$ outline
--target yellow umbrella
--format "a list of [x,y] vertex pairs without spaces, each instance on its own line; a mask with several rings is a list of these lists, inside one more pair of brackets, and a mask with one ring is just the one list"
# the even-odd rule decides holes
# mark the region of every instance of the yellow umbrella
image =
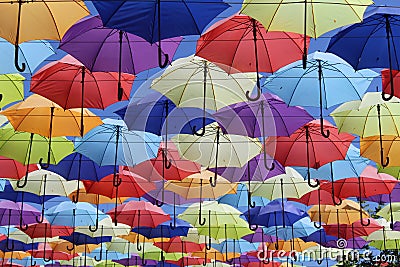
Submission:
[[[50,163],[51,145],[52,137],[63,136],[81,136],[81,125],[79,122],[82,114],[79,109],[70,109],[65,110],[61,107],[53,102],[39,95],[32,95],[25,100],[12,106],[0,113],[6,116],[16,131],[35,133],[49,138],[49,143],[47,165]],[[102,124],[101,119],[88,110],[83,108],[84,124],[83,122],[84,128],[83,134],[95,127]]]
[[[65,136],[80,136],[81,134],[80,130],[81,126],[79,122],[81,115],[80,109],[69,109],[65,110],[60,106],[53,102],[39,95],[34,94],[23,101],[12,106],[1,112],[1,114],[5,115],[13,126],[16,131],[21,131],[39,134],[46,137]],[[87,109],[84,109],[84,133],[86,133],[95,127],[102,124],[101,119]]]
[[0,0],[0,12],[2,15],[0,18],[0,36],[15,45],[15,65],[18,70],[22,72],[26,67],[24,63],[19,68],[18,61],[18,44],[26,41],[43,39],[60,40],[68,29],[78,20],[90,14],[83,0],[63,1],[42,1],[38,0],[26,1],[21,0],[15,1]]
[[363,18],[363,14],[368,5],[374,4],[371,0],[339,0],[334,3],[330,0],[308,1],[304,1],[282,0],[278,1],[274,0],[244,0],[242,7],[241,12],[261,22],[268,31],[282,31],[299,33],[304,34],[303,68],[306,68],[307,50],[307,45],[306,38],[309,36],[316,38],[329,31],[345,25],[361,22]]
[[323,222],[327,224],[351,224],[361,219],[359,214],[360,210],[365,218],[369,217],[368,213],[362,209],[361,205],[353,201],[346,199],[344,199],[341,204],[337,206],[327,205],[320,205],[320,207],[317,205],[313,206],[307,211],[310,216],[311,220]]
[[[86,202],[94,204],[96,204],[115,203],[115,198],[109,198],[109,197],[97,194],[89,193],[86,192],[85,188],[80,188],[79,191],[79,201],[82,202]],[[77,191],[75,191],[68,195],[68,196],[71,200],[76,199]],[[119,203],[117,204],[122,204],[124,201],[128,199],[128,197],[118,197],[117,202]]]
[[[384,158],[389,158],[391,159],[385,167],[389,167],[400,166],[400,159],[398,156],[400,152],[400,137],[391,135],[383,135],[382,138],[382,144],[383,154]],[[364,157],[368,158],[380,164],[381,157],[379,151],[381,150],[380,143],[380,136],[369,136],[371,137],[360,138],[360,155]]]
[[277,242],[271,243],[266,243],[267,248],[270,250],[276,250],[291,251],[295,251],[300,252],[306,250],[306,249],[317,245],[317,243],[313,242],[305,242],[301,239],[299,238],[295,238],[291,240],[278,240]]
[[217,181],[215,188],[208,182],[210,178],[215,175],[212,171],[204,170],[199,173],[193,174],[187,177],[180,181],[169,181],[165,184],[164,188],[177,194],[187,199],[200,198],[200,199],[204,198],[215,199],[221,196],[228,194],[235,194],[238,186],[236,183],[232,183],[220,176],[217,176],[216,183]]

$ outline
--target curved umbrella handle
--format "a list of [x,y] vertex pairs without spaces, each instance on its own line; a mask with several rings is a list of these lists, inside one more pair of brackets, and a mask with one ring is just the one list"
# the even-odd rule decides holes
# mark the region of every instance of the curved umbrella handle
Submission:
[[78,186],[77,190],[76,195],[72,195],[72,202],[74,203],[78,203],[79,201],[79,193],[80,195],[79,190],[80,192],[79,187],[79,179],[78,182]]
[[367,223],[364,223],[362,217],[361,220],[361,225],[367,227],[365,226],[369,226],[371,222],[369,218],[367,218]]
[[163,153],[163,163],[166,169],[170,169],[172,165],[172,160],[170,159],[168,159],[167,155],[167,151],[166,149]]
[[53,259],[49,258],[43,257],[43,261],[48,262],[49,262]]
[[158,61],[159,67],[163,69],[164,68],[168,65],[169,61],[169,55],[165,53],[164,55],[165,59],[164,57],[164,63],[162,60],[162,56],[163,52],[161,48],[161,41],[159,41],[158,50]]
[[[37,223],[43,223],[45,217],[44,214],[44,208],[42,208],[42,212],[40,217],[36,216],[35,218]],[[39,218],[41,219],[38,219]]]
[[384,101],[388,101],[392,99],[394,95],[394,87],[392,69],[393,69],[392,64],[391,45],[390,46],[391,41],[390,38],[392,34],[391,27],[389,19],[389,15],[385,14],[384,16],[385,18],[386,34],[388,53],[389,67],[390,87],[390,93],[389,97],[386,97],[384,92],[382,90],[382,98]]
[[10,240],[11,239],[7,238],[6,245],[6,247],[9,251],[13,251],[15,247],[14,240],[11,240],[11,248],[10,245]]
[[30,265],[32,266],[36,266],[36,260],[33,260],[33,259],[32,255],[31,258]]
[[256,97],[253,98],[250,96],[251,92],[250,91],[246,91],[246,97],[248,101],[252,101],[253,102],[259,100],[261,96],[261,90],[259,86],[260,83],[258,75],[257,76],[257,93]]
[[199,133],[198,133],[196,128],[197,128],[195,124],[192,128],[192,134],[200,137],[203,136],[204,136],[205,132],[205,117],[204,120],[203,127],[201,129],[203,130]]
[[[18,180],[16,184],[18,188],[23,188],[27,185],[29,172],[28,170],[29,166],[29,163],[27,166],[27,172],[24,178],[19,180]],[[22,184],[21,182],[22,180]]]
[[164,204],[164,196],[165,192],[164,185],[164,179],[161,181],[163,182],[162,189],[162,194],[161,198],[162,197],[161,201],[160,201],[157,199],[155,199],[155,205],[158,207],[162,207]]
[[322,226],[320,222],[314,222],[314,226],[315,228],[320,229]]
[[272,160],[271,166],[268,166],[268,165],[266,157],[267,154],[265,150],[265,144],[264,146],[264,153],[263,151],[264,155],[264,159],[263,162],[264,160],[264,165],[267,170],[271,171],[275,169],[275,164]]
[[89,230],[92,232],[96,232],[98,229],[98,225],[99,227],[98,222],[96,219],[96,223],[93,229],[91,224],[90,226],[89,224]]
[[102,254],[100,251],[100,258],[98,258],[96,254],[94,257],[94,259],[99,262],[100,261],[102,261]]
[[21,68],[19,65],[19,45],[17,44],[15,45],[14,46],[14,64],[16,69],[20,72],[24,72],[26,69],[26,64],[24,62],[21,64]]
[[47,163],[43,163],[43,158],[40,158],[39,160],[39,164],[41,167],[41,168],[46,170],[46,169],[51,165]]
[[256,205],[255,201],[252,201],[251,199],[251,195],[252,195],[250,191],[248,191],[248,204],[249,208],[255,208],[256,206]]
[[324,259],[316,259],[316,261],[318,265],[322,264],[323,260]]
[[387,167],[389,164],[389,157],[386,157],[386,161],[384,160],[385,156],[384,158],[384,152],[382,148],[380,152],[380,157],[381,165],[383,168]]
[[155,203],[155,205],[159,207],[161,207],[165,204],[164,203],[163,201],[158,201],[156,198]]
[[308,180],[308,185],[313,188],[316,188],[320,185],[320,181],[317,179],[315,179],[316,183],[314,184],[311,183],[311,181],[310,176]]
[[337,197],[339,200],[337,203],[334,195],[332,195],[332,199],[333,203],[337,206],[341,205],[343,201],[341,198]]
[[19,227],[22,231],[26,231],[29,227],[29,226],[28,224],[24,224],[23,221],[22,214],[20,217],[20,222]]
[[72,243],[72,248],[70,248],[67,244],[66,249],[69,251],[73,251],[75,249],[75,245],[76,244]]
[[323,137],[328,138],[329,138],[330,134],[330,133],[329,129],[326,130],[326,134],[325,132],[323,126],[324,128],[323,122],[323,118],[321,118],[320,128],[321,134]]
[[141,251],[142,250],[142,246],[140,244],[139,237],[137,237],[136,247],[138,251]]
[[217,183],[217,174],[215,171],[214,176],[215,177],[210,177],[209,180],[209,182],[212,187],[216,187]]
[[257,225],[250,225],[249,223],[249,229],[253,231],[256,231],[257,230],[259,226]]
[[220,134],[220,129],[218,126],[217,130],[216,139],[216,145],[215,162],[215,168],[214,177],[210,177],[209,180],[210,184],[212,187],[216,187],[217,181],[218,163],[219,146]]

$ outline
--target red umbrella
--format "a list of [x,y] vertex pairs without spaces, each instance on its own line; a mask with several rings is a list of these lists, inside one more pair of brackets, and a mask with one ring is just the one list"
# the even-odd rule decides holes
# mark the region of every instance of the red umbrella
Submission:
[[377,173],[377,169],[371,166],[367,166],[367,168],[361,173],[360,177],[341,179],[334,182],[333,184],[329,182],[321,185],[320,189],[326,191],[331,192],[333,185],[336,197],[342,198],[355,197],[360,197],[365,198],[376,195],[386,194],[390,194],[398,182],[398,180],[387,174],[383,173]]
[[[174,264],[178,266],[190,266],[201,265],[206,262],[204,262],[204,258],[195,257],[189,256],[184,256],[177,261],[167,260],[165,261],[168,263]],[[209,259],[207,259],[208,264],[210,262],[212,261]]]
[[393,95],[399,98],[400,96],[400,71],[398,70],[392,70],[393,88],[394,92],[392,92],[392,87],[390,74],[390,70],[389,69],[385,69],[381,71],[382,81],[382,91],[386,94],[388,94]]
[[155,227],[164,222],[171,220],[170,215],[165,213],[161,208],[148,202],[140,201],[131,201],[117,207],[116,211],[112,210],[108,212],[108,213],[114,221],[117,214],[119,222],[134,227],[138,227],[142,226],[147,227]]
[[74,230],[74,228],[68,226],[64,226],[52,225],[51,224],[47,222],[42,222],[44,223],[30,224],[29,226],[26,230],[24,229],[20,229],[23,231],[30,237],[33,238],[49,237],[64,236],[68,236],[72,234]]
[[184,241],[178,236],[172,238],[168,241],[164,242],[155,242],[154,244],[155,246],[160,248],[164,251],[168,253],[181,252],[187,253],[203,251],[205,247],[205,244],[200,244],[193,242],[188,241]]
[[274,155],[274,158],[280,162],[283,166],[304,166],[308,167],[307,173],[308,179],[308,184],[313,187],[317,187],[320,181],[316,179],[317,184],[312,186],[311,181],[309,168],[318,168],[323,165],[336,160],[343,160],[345,157],[351,143],[355,137],[347,133],[339,133],[337,128],[325,121],[326,128],[330,131],[330,136],[326,137],[320,132],[321,125],[317,119],[306,124],[297,130],[290,136],[270,137],[266,140],[265,147],[266,150],[269,155]]
[[89,193],[102,195],[110,198],[127,197],[140,197],[150,191],[156,189],[154,184],[139,176],[121,168],[119,174],[117,174],[118,186],[113,186],[114,178],[113,174],[107,176],[101,179],[99,182],[88,180],[83,181],[85,188],[86,192]]
[[[71,56],[67,56],[60,60],[47,64],[32,76],[31,91],[49,99],[66,109],[75,108],[95,108],[104,109],[108,106],[118,101],[117,93],[109,88],[117,88],[118,80],[118,72],[91,72],[87,69],[81,63]],[[131,89],[135,76],[131,74],[122,74],[121,81],[123,89],[123,100],[129,99]]]
[[1,156],[0,157],[0,177],[5,178],[16,179],[20,179],[25,176],[27,171],[28,173],[33,171],[38,170],[37,164],[31,164],[27,166],[19,162],[12,159]]
[[[297,33],[275,32],[268,32],[261,23],[250,17],[245,15],[234,15],[215,24],[205,33],[200,38],[197,44],[196,55],[209,60],[209,61],[217,63],[230,74],[236,72],[273,72],[286,65],[301,59],[303,52],[303,36]],[[260,82],[258,79],[257,84],[260,93]],[[307,47],[311,39],[307,38]],[[259,99],[259,94],[254,100]]]
[[168,149],[166,158],[169,160],[169,168],[164,168],[163,160],[165,161],[164,150],[165,143],[160,144],[160,147],[158,151],[157,157],[141,163],[133,167],[127,167],[130,171],[148,179],[149,181],[172,180],[181,180],[195,173],[199,173],[201,166],[194,162],[181,158],[179,153],[176,147],[172,142],[168,142]]
[[315,205],[335,205],[335,203],[339,203],[340,201],[341,200],[337,197],[332,195],[331,193],[324,189],[325,190],[322,189],[324,185],[328,183],[329,185],[329,182],[325,181],[321,181],[319,190],[314,190],[304,195],[300,198],[298,199],[292,198],[288,198],[288,201],[293,201],[298,202],[304,204],[308,206]]
[[[372,219],[369,225],[364,227],[361,221],[357,221],[350,225],[344,224],[339,224],[339,228],[338,226],[337,224],[331,225],[323,225],[324,228],[327,234],[333,236],[337,236],[340,238],[346,239],[347,240],[356,238],[354,237],[367,236],[374,232],[379,230],[383,228],[379,223]],[[339,229],[339,233],[338,234],[338,229]]]

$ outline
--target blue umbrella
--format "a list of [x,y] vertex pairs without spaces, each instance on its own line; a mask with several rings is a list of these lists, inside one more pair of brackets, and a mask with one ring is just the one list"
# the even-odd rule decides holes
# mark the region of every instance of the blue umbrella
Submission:
[[176,219],[176,224],[174,228],[170,228],[170,221],[165,222],[161,224],[154,228],[148,227],[141,227],[132,229],[132,232],[135,232],[140,234],[150,239],[151,238],[166,237],[183,236],[187,236],[189,229],[193,227],[188,223],[187,222],[180,219]]
[[[0,242],[0,250],[4,252],[19,251],[27,251],[32,249],[32,245],[30,244],[26,244],[20,241],[16,240],[12,240],[12,248],[9,248],[8,241],[9,240],[3,240],[1,241]],[[38,247],[38,243],[35,243],[34,246],[35,249],[39,248]]]
[[[80,181],[81,177],[85,180],[99,181],[102,178],[110,174],[112,174],[114,169],[113,166],[103,166],[101,167],[96,163],[90,159],[83,155],[79,153],[74,153],[69,155],[62,160],[56,165],[51,165],[46,169],[52,172],[59,174],[67,180],[76,180]],[[75,203],[78,202],[79,196],[79,187],[80,183],[78,183],[77,193],[72,198]]]
[[[53,225],[61,225],[74,227],[77,226],[82,226],[95,225],[97,220],[97,214],[98,210],[88,203],[82,202],[75,203],[71,202],[63,202],[58,205],[51,208],[46,211],[45,216],[49,223]],[[98,219],[102,220],[109,217],[100,211],[98,214]]]
[[[235,194],[227,194],[223,196],[218,199],[218,202],[230,205],[236,208],[241,211],[245,211],[248,207],[248,189],[246,185],[242,183],[238,185],[237,190]],[[270,201],[268,199],[258,196],[253,196],[251,197],[252,203],[253,201],[256,206],[263,206],[267,205]]]
[[375,9],[364,16],[364,21],[344,28],[331,38],[327,51],[335,54],[341,57],[345,60],[357,70],[368,68],[390,68],[389,72],[391,84],[391,94],[387,98],[382,91],[382,99],[389,100],[393,97],[394,91],[392,69],[400,69],[399,59],[400,51],[400,47],[395,45],[400,41],[400,14],[397,8],[391,8],[381,7]]
[[[250,217],[252,223],[268,227],[275,226],[284,225],[283,223],[285,222],[285,226],[293,224],[302,218],[306,217],[309,215],[302,210],[298,208],[291,202],[285,200],[284,206],[280,200],[274,200],[262,207],[257,206],[249,211],[248,211],[243,214],[247,217]],[[282,205],[286,209],[282,210]]]
[[219,244],[212,244],[212,247],[216,249],[221,252],[225,251],[226,257],[226,261],[230,264],[234,263],[233,262],[233,258],[228,260],[228,252],[233,252],[234,256],[236,252],[241,254],[246,252],[251,251],[257,250],[259,244],[257,243],[251,243],[247,241],[242,239],[238,240],[232,239],[227,239],[225,240]]
[[336,241],[337,239],[338,238],[333,236],[327,235],[327,234],[324,229],[325,228],[321,228],[307,236],[300,237],[303,241],[308,242],[315,242],[321,244],[319,245],[324,245],[328,243],[329,242]]
[[111,236],[91,237],[81,233],[75,232],[68,236],[60,236],[60,238],[68,241],[76,245],[91,244],[99,244],[105,242],[111,242],[112,237]]
[[[160,136],[166,134],[177,134],[181,133],[186,134],[192,134],[194,129],[199,129],[203,127],[202,121],[203,117],[203,110],[198,108],[177,108],[175,104],[166,97],[159,93],[152,93],[139,101],[133,102],[126,107],[114,112],[123,118],[129,130],[146,131]],[[210,114],[206,113],[205,126],[215,121]]]
[[323,130],[323,108],[327,108],[351,100],[360,100],[374,77],[379,75],[371,70],[364,70],[357,72],[354,71],[353,67],[335,55],[326,53],[316,52],[308,56],[307,67],[304,71],[302,61],[297,61],[282,68],[272,75],[268,77],[264,85],[267,89],[281,98],[288,104],[292,106],[300,105],[301,106],[315,106],[320,108],[321,133],[327,138],[329,135],[329,130],[326,134]]
[[[113,174],[113,186],[118,188],[118,186],[122,183],[122,179],[117,177],[117,169],[118,165],[129,166],[134,166],[141,162],[157,156],[159,144],[161,138],[158,136],[150,133],[139,131],[129,131],[124,122],[119,120],[105,119],[104,124],[96,127],[90,131],[82,138],[77,138],[75,142],[75,150],[80,153],[86,156],[101,166],[110,165],[114,165]],[[115,211],[117,207],[118,190],[116,190],[116,194]],[[117,225],[117,220],[114,221]],[[109,155],[115,155],[113,157]]]
[[[24,72],[32,74],[34,71],[45,59],[54,54],[54,51],[51,45],[46,41],[32,41],[28,42],[25,42],[18,45],[18,50],[19,58],[21,62],[25,62],[27,67]],[[4,39],[0,37],[0,58],[2,59],[2,63],[0,67],[0,73],[3,74],[12,73],[16,73],[20,71],[13,64],[5,64],[8,62],[14,62],[15,46]]]
[[165,59],[163,63],[161,57],[162,57],[161,40],[163,39],[185,35],[200,35],[205,27],[220,13],[230,6],[221,0],[214,1],[212,5],[207,5],[200,1],[196,2],[184,0],[161,0],[135,1],[118,0],[114,1],[92,1],[95,7],[99,13],[104,25],[107,27],[114,28],[138,35],[139,36],[151,43],[159,42],[158,47],[159,65],[162,69],[169,63],[169,55],[165,53]]
[[277,233],[280,239],[288,240],[301,237],[310,236],[310,235],[318,230],[314,225],[310,218],[309,217],[305,217],[293,223],[291,227],[285,227],[281,226],[275,227],[269,227],[264,229],[264,233],[268,235],[275,235],[277,231]]

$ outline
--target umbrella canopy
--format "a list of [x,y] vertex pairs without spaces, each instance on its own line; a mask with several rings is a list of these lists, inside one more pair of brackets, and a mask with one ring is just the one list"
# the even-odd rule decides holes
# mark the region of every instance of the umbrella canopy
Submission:
[[[384,153],[384,157],[392,159],[386,167],[391,167],[400,166],[400,162],[396,156],[399,149],[400,149],[399,144],[400,137],[391,135],[382,135],[382,146]],[[380,151],[380,136],[378,135],[376,136],[372,136],[361,138],[360,143],[360,151],[362,156],[370,159],[376,162],[380,163],[380,154],[376,152]]]
[[[106,119],[104,124],[93,129],[82,138],[77,138],[75,142],[75,150],[91,159],[101,166],[110,165],[114,165],[133,166],[143,161],[156,157],[160,140],[160,137],[153,134],[137,131],[129,131],[123,122],[115,120]],[[114,157],[106,156],[115,154],[117,152],[116,163]],[[134,151],[142,151],[142,153],[134,153]]]
[[[131,74],[121,74],[121,80],[119,81],[118,73],[114,72],[91,72],[81,63],[71,56],[66,56],[60,60],[52,62],[46,65],[36,72],[32,79],[30,91],[43,96],[53,101],[65,109],[78,108],[96,108],[103,109],[119,100],[128,100],[135,76]],[[118,95],[116,91],[113,92],[110,88],[118,88],[118,81],[123,91],[120,99],[118,99]],[[69,81],[67,84],[65,81]]]
[[369,217],[369,214],[361,208],[360,204],[354,202],[350,200],[344,199],[340,205],[336,206],[327,205],[313,206],[308,210],[308,214],[312,220],[321,219],[321,222],[328,224],[352,224],[360,219],[359,214],[360,209],[365,217]]
[[220,125],[224,132],[232,134],[246,135],[252,137],[281,136],[288,136],[305,124],[313,120],[313,118],[307,111],[300,107],[288,107],[287,104],[272,94],[264,93],[259,100],[251,102],[244,102],[233,104],[218,110],[213,116]]
[[253,195],[265,197],[266,198],[272,200],[279,198],[299,198],[315,189],[309,186],[302,176],[296,171],[289,167],[285,167],[285,173],[268,179],[262,182],[251,182],[250,188],[253,193]]
[[230,6],[219,0],[215,2],[212,6],[206,6],[201,3],[191,3],[186,1],[180,2],[171,2],[162,0],[158,1],[132,3],[131,1],[120,0],[117,2],[95,2],[94,5],[99,13],[102,20],[105,26],[115,28],[138,35],[149,42],[154,43],[160,40],[172,37],[184,35],[200,35],[203,29],[220,13]]
[[0,225],[4,226],[20,225],[20,218],[22,218],[23,224],[32,224],[36,222],[36,216],[40,216],[40,212],[35,208],[29,204],[17,203],[7,200],[0,200]]
[[0,24],[3,25],[0,30],[0,36],[4,38],[11,43],[15,45],[14,62],[16,69],[22,72],[27,68],[24,62],[20,67],[19,64],[19,56],[18,45],[23,42],[33,40],[47,39],[60,40],[70,26],[79,19],[90,14],[83,1],[78,0],[64,5],[61,3],[53,3],[49,5],[40,1],[33,2],[32,5],[27,5],[21,1],[16,5],[5,2],[1,10],[1,11],[8,15],[1,18]]
[[171,219],[170,215],[165,213],[162,209],[150,203],[142,201],[130,201],[117,207],[115,215],[113,211],[109,212],[110,216],[114,219],[117,215],[120,222],[129,225],[133,227],[138,226],[142,226],[155,227],[161,223],[167,221]]
[[[327,234],[334,236],[338,236],[347,240],[353,238],[361,236],[367,236],[374,232],[379,230],[383,228],[379,223],[373,220],[371,220],[371,224],[367,226],[363,226],[359,220],[355,222],[350,225],[346,224],[340,224],[338,229],[336,224],[329,225],[325,225],[323,226]],[[338,230],[339,228],[339,232],[338,234]]]
[[[230,73],[241,72],[274,72],[284,66],[302,58],[302,47],[303,37],[299,34],[289,32],[269,31],[259,22],[248,16],[242,15],[234,15],[216,23],[203,34],[197,42],[196,55],[219,64]],[[256,66],[258,60],[258,71]],[[310,38],[307,38],[308,43]]]
[[[248,160],[252,158],[261,152],[261,144],[258,139],[239,135],[224,134],[220,132],[220,128],[216,123],[205,126],[205,135],[201,136],[182,134],[176,135],[171,139],[175,144],[181,156],[186,159],[194,161],[208,167],[242,167],[246,164]],[[219,147],[220,154],[218,157],[216,146]],[[219,143],[216,142],[220,139]]]
[[[113,27],[111,28],[104,27],[99,16],[85,18],[74,24],[66,33],[60,43],[60,48],[76,58],[86,66],[90,71],[113,72],[118,72],[136,74],[141,72],[158,66],[157,54],[158,46],[152,45],[142,38],[136,35],[121,31]],[[183,37],[176,37],[165,40],[161,54],[167,54],[173,57]],[[116,52],[121,48],[120,55]]]
[[[14,159],[23,164],[38,163],[47,156],[48,150],[49,139],[40,135],[24,132],[17,132],[11,127],[7,126],[0,129],[1,140],[0,143],[0,155]],[[74,146],[72,142],[63,137],[56,137],[52,139],[50,154],[50,163],[56,164],[64,158],[73,152]]]
[[34,94],[23,101],[12,106],[2,111],[1,114],[6,115],[15,130],[35,133],[46,137],[67,136],[81,136],[81,124],[79,123],[82,113],[83,115],[83,121],[84,135],[93,128],[102,124],[101,119],[85,108],[83,111],[74,109],[66,110],[55,103],[39,95]]
[[[20,179],[25,176],[26,172],[26,166],[19,162],[13,159],[1,156],[0,157],[0,176],[4,178],[16,179]],[[38,170],[38,168],[36,164],[30,164],[28,167],[28,172],[32,172],[33,171]]]
[[[216,110],[228,105],[240,102],[246,101],[246,91],[254,88],[256,75],[254,73],[244,74],[240,73],[229,75],[215,64],[199,57],[190,56],[176,60],[173,64],[166,69],[160,77],[153,80],[151,88],[161,93],[169,98],[177,107],[195,107],[212,110]],[[203,105],[203,99],[206,105]]]
[[3,107],[13,102],[20,101],[24,99],[24,89],[23,85],[25,79],[22,75],[18,74],[2,74],[4,75],[0,75],[0,94],[1,96],[0,107]]
[[28,236],[32,238],[47,237],[65,236],[73,234],[74,229],[72,228],[73,227],[52,225],[47,222],[43,222],[45,223],[38,223],[29,225],[29,229],[23,230]]

